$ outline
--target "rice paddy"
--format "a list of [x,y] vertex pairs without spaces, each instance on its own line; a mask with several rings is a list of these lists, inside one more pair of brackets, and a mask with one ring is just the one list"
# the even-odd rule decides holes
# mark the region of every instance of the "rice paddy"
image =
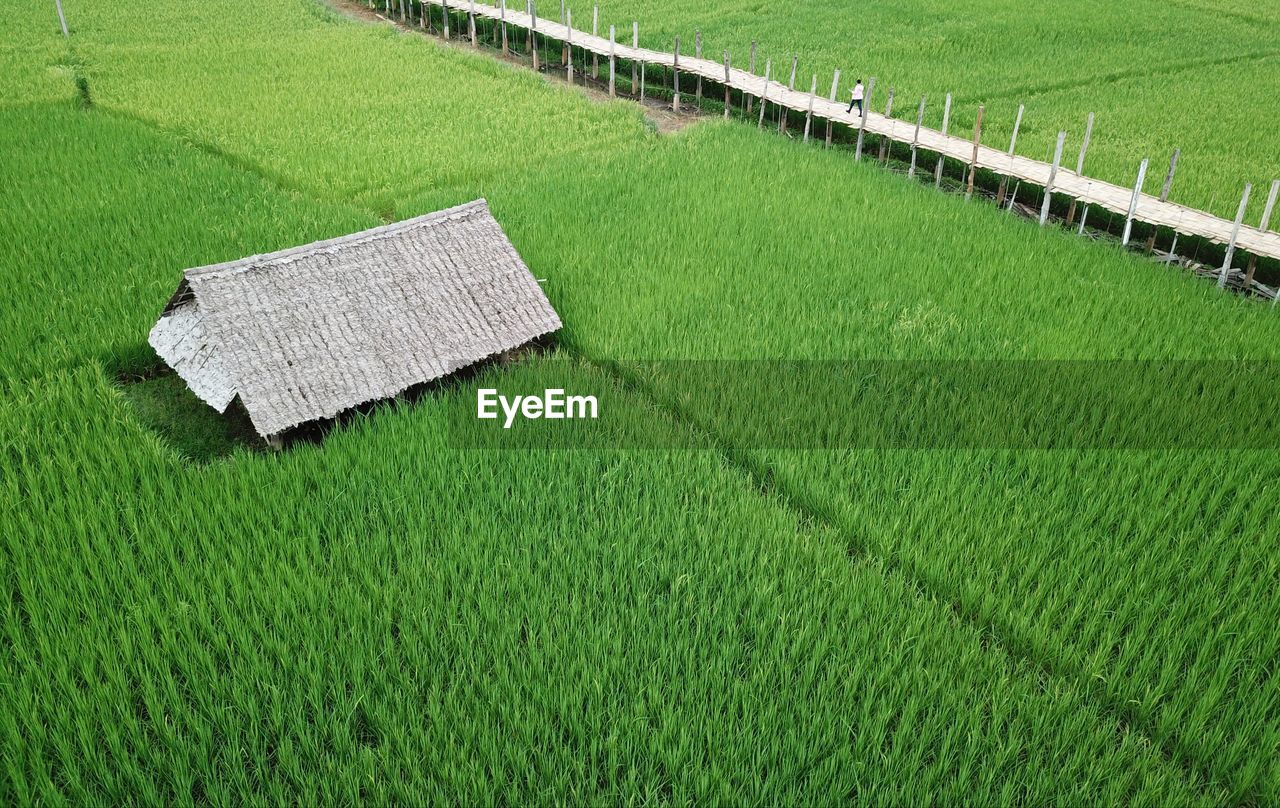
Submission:
[[[832,423],[812,448],[776,439],[783,413],[759,403],[802,399],[801,377],[783,376],[764,396],[706,405],[672,359],[714,391],[747,388],[750,359],[857,367],[857,361],[1057,361],[1276,360],[1276,312],[1149,260],[945,195],[869,165],[728,121],[660,137],[628,102],[602,103],[518,69],[428,39],[346,19],[313,2],[124,3],[110,10],[66,0],[72,42],[27,9],[6,9],[0,123],[0,320],[0,558],[5,802],[745,802],[1269,804],[1280,799],[1280,659],[1275,448],[1003,445],[866,447],[848,436],[864,422],[834,377],[806,416]],[[349,232],[484,196],[566,322],[553,351],[404,402],[377,407],[283,453],[264,452],[188,414],[199,406],[170,383],[124,384],[157,368],[144,338],[182,269]],[[548,380],[604,396],[603,416],[574,448],[485,448],[450,430],[481,386],[538,386]],[[1268,12],[1223,3],[1203,37],[1147,30],[1113,43],[1117,10],[1080,35],[1101,73],[1267,49]],[[896,62],[929,92],[946,77],[958,93],[1015,89],[1079,43],[1034,53],[979,40]],[[895,30],[957,44],[968,29],[942,9],[909,13],[883,4],[853,22],[829,9],[796,9],[798,48],[842,23],[888,65]],[[1191,195],[1245,175],[1269,145],[1239,139],[1185,178]],[[703,34],[748,41],[761,14],[727,3]],[[1155,90],[1106,103],[1130,130],[1165,96]],[[1037,93],[1065,115],[1084,109],[1066,86]],[[654,24],[694,28],[666,5],[634,9]],[[1014,37],[1042,30],[984,3]],[[1088,101],[1101,106],[1107,89],[1150,81],[1137,74],[1103,82]],[[1223,96],[1235,88],[1225,65],[1202,70]],[[1239,425],[1275,420],[1261,399]],[[1194,400],[1206,408],[1231,400],[1216,388]],[[1088,400],[1064,383],[1065,407]]]
[[[1280,89],[1279,50],[1280,16],[1273,8],[1238,1],[1170,3],[1149,0],[1121,5],[1099,1],[1016,9],[999,0],[910,0],[850,7],[834,0],[808,0],[781,14],[732,0],[687,4],[658,0],[611,0],[601,3],[601,22],[623,25],[639,20],[642,45],[669,50],[676,35],[688,42],[699,29],[707,53],[731,52],[735,65],[746,66],[753,40],[757,42],[758,73],[768,59],[788,73],[792,57],[799,57],[797,85],[805,87],[816,72],[821,93],[829,89],[833,70],[842,70],[840,97],[846,100],[854,79],[878,77],[872,107],[884,111],[890,87],[895,90],[895,117],[913,121],[920,96],[927,96],[926,125],[941,126],[944,95],[953,94],[952,132],[972,133],[978,104],[985,104],[983,143],[998,148],[1008,147],[1019,104],[1027,107],[1018,136],[1018,153],[1049,162],[1059,130],[1068,131],[1066,154],[1077,154],[1089,112],[1097,114],[1086,162],[1087,174],[1124,186],[1132,186],[1142,157],[1163,168],[1176,147],[1183,152],[1171,198],[1225,217],[1233,216],[1245,181],[1258,187],[1276,178],[1277,135],[1266,123]],[[1247,218],[1256,223],[1264,200],[1254,199]]]

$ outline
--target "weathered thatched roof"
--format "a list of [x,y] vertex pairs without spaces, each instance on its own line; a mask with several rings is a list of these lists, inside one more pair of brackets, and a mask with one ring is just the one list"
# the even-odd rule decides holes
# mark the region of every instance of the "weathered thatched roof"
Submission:
[[268,438],[305,422],[332,416],[365,402],[391,397],[416,384],[429,381],[558,329],[561,323],[540,287],[482,200],[352,235],[227,263],[188,270],[150,335],[150,344],[200,398],[221,412],[239,396],[259,434]]

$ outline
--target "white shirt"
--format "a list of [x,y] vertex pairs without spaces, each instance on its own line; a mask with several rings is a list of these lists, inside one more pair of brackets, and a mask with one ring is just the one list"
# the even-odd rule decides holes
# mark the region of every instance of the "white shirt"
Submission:
[[864,94],[863,84],[859,83],[852,90],[852,99],[859,101],[863,100]]

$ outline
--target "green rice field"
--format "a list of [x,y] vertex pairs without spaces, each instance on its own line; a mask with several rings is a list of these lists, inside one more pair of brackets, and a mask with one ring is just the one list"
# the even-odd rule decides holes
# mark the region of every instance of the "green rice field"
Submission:
[[[1280,448],[1269,440],[1275,397],[1226,395],[1280,355],[1280,311],[1148,258],[944,193],[873,164],[718,116],[666,133],[633,101],[609,101],[493,57],[309,0],[64,4],[72,35],[63,40],[53,9],[0,0],[0,581],[0,800],[7,804],[530,803],[1265,805],[1280,803]],[[1267,124],[1279,78],[1280,11],[1230,0],[1025,8],[996,0],[875,2],[853,14],[829,0],[772,9],[737,1],[620,0],[600,9],[604,24],[638,21],[649,47],[700,28],[710,53],[760,42],[760,60],[801,54],[801,74],[871,75],[896,86],[904,117],[921,94],[956,93],[958,128],[985,102],[994,145],[1026,103],[1020,152],[1040,158],[1057,131],[1097,112],[1089,171],[1127,185],[1139,159],[1183,148],[1174,199],[1232,214],[1243,182],[1266,183],[1279,172],[1280,137]],[[184,269],[336,236],[484,197],[565,322],[548,350],[343,419],[322,437],[273,453],[162,374],[146,337]],[[876,422],[835,377],[812,391],[790,376],[762,397],[736,398],[758,359],[846,369],[864,362],[1009,362],[1107,369],[1124,362],[1225,363],[1223,388],[1193,389],[1177,411],[1189,430],[1239,422],[1239,441],[1131,447],[980,441],[971,446],[869,445],[848,437]],[[562,446],[468,444],[453,428],[481,388],[541,385],[601,394],[605,417]],[[1090,390],[1062,381],[1053,406],[1089,416]],[[999,419],[1032,424],[1060,410],[1026,411],[1015,396]],[[1096,382],[1121,396],[1149,391],[1119,372]],[[921,429],[949,413],[923,405],[905,421]],[[792,418],[813,418],[814,442],[796,441]],[[812,409],[792,414],[760,402],[808,399]]]
[[[695,30],[702,31],[705,52],[717,58],[727,49],[738,66],[746,66],[752,40],[756,41],[758,73],[769,58],[787,80],[792,57],[798,57],[796,86],[805,88],[815,72],[821,93],[829,90],[834,69],[842,70],[840,97],[846,100],[854,79],[878,78],[871,107],[883,113],[890,87],[895,90],[894,116],[913,122],[921,95],[927,97],[926,125],[941,126],[944,95],[953,93],[952,132],[971,134],[978,104],[985,104],[983,143],[1006,149],[1020,103],[1026,108],[1018,140],[1018,153],[1049,162],[1059,130],[1068,132],[1064,163],[1073,168],[1089,112],[1097,116],[1085,166],[1088,174],[1129,188],[1142,158],[1153,161],[1151,185],[1156,187],[1175,147],[1183,150],[1171,198],[1227,218],[1234,215],[1245,181],[1260,187],[1275,178],[1280,136],[1267,124],[1280,89],[1280,7],[1241,0],[1111,3],[1095,0],[1030,8],[999,0],[908,0],[850,6],[831,0],[797,0],[782,14],[774,8],[732,0],[680,4],[665,0],[612,0],[601,4],[602,21],[629,31],[631,20],[639,21],[642,44],[670,51],[675,36],[689,43]],[[1256,223],[1264,202],[1255,195],[1248,218]]]

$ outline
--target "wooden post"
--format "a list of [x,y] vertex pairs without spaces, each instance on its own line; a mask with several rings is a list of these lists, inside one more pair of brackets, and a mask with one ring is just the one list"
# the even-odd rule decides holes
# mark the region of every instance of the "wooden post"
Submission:
[[868,81],[867,90],[865,94],[864,102],[861,106],[861,113],[859,121],[858,132],[855,151],[855,161],[860,161],[862,154],[865,127],[870,103],[873,95],[876,79],[876,77],[871,76]]
[[639,49],[638,32],[638,22],[633,20],[632,34],[633,32],[632,43],[633,49],[636,53],[637,58],[632,60],[631,83],[631,93],[634,98],[637,92],[638,78],[637,74],[638,68],[638,53]]
[[474,0],[469,0],[469,8],[468,21],[470,38],[473,48],[478,48]]
[[1084,207],[1077,234],[1078,236],[1082,236],[1086,225],[1088,212],[1089,212],[1089,206],[1087,203]]
[[[1015,150],[1016,142],[1024,112],[1024,105],[1020,104],[1017,113],[1008,151],[1008,156],[1013,157]],[[998,189],[996,199],[997,208],[1002,205],[1004,199],[1007,186],[1007,181],[1008,177],[1002,175]]]
[[69,32],[63,10],[61,0],[55,0],[56,8],[61,28],[64,38],[69,37]]
[[[420,17],[419,21],[421,30],[426,31],[428,27],[428,7],[425,0],[422,1],[420,8]],[[372,0],[370,0],[370,7],[372,7]]]
[[[1084,162],[1094,122],[1094,112],[1088,114],[1084,137],[1082,141],[1077,161],[1076,172],[1078,176],[1083,177]],[[1073,198],[1070,204],[1067,217],[1067,225],[1070,226],[1074,220],[1077,201]]]
[[[566,37],[562,40],[561,59],[562,67],[566,65],[571,58],[571,47],[569,43],[569,37],[566,29]],[[568,9],[565,0],[561,0],[559,22],[567,28],[569,27],[568,22],[569,18]]]
[[[701,60],[702,56],[702,40],[700,30],[695,31],[695,59]],[[695,94],[696,104],[700,105],[702,98],[702,76],[698,72],[696,82],[696,87]]]
[[442,11],[443,33],[445,39],[448,40],[450,37],[450,32],[448,8],[448,0],[442,0]]
[[[592,36],[598,36],[598,27],[599,7],[597,2],[593,7]],[[595,81],[599,79],[599,59],[598,54],[593,51],[592,56],[593,62],[592,77]]]
[[1136,214],[1138,204],[1145,179],[1145,175],[1148,167],[1148,159],[1144,158],[1141,162],[1126,219],[1122,237],[1122,246],[1127,246],[1129,242],[1131,233],[1133,219]]
[[1060,131],[1056,143],[1054,157],[1047,183],[1044,190],[1044,196],[1041,207],[1039,223],[1042,227],[1046,224],[1050,209],[1052,192],[1060,164],[1066,135],[1066,131]]
[[767,93],[771,70],[771,60],[767,60],[766,65],[766,70],[764,76],[764,83],[762,91],[758,123],[758,129],[762,129],[767,103]]
[[[1264,233],[1268,230],[1272,213],[1276,202],[1277,196],[1280,191],[1280,178],[1272,182],[1259,226],[1259,230]],[[1246,274],[1245,285],[1246,290],[1251,288],[1257,264],[1257,256],[1251,254]]]
[[[879,162],[883,163],[887,162],[890,138],[886,136],[881,138],[879,149],[878,158]],[[885,114],[886,119],[890,120],[895,93],[895,88],[891,86],[889,90]]]
[[532,66],[535,71],[540,71],[540,56],[537,42],[536,21],[535,8],[532,0],[529,0],[528,7],[528,11],[530,18],[530,24],[529,35],[531,44],[530,48],[532,56]]
[[926,103],[926,97],[922,95],[918,110],[918,113],[911,146],[911,152],[910,165],[908,174],[909,178],[913,178],[915,174],[917,162],[917,147],[919,135]]
[[[829,96],[829,101],[833,103],[836,101],[840,76],[840,70],[836,69],[833,75],[833,79]],[[828,117],[826,127],[826,131],[825,146],[829,148],[832,144],[833,132],[833,121]]]
[[[947,135],[952,99],[951,93],[947,93],[945,100],[944,111],[941,133],[944,137]],[[935,188],[940,188],[940,184],[944,166],[945,155],[939,154],[935,169]]]
[[610,31],[609,71],[609,94],[611,98],[616,97],[615,83],[616,65],[616,52],[615,25],[610,24]]
[[679,109],[679,70],[678,70],[680,50],[680,41],[677,35],[674,44],[673,73],[672,81],[673,91],[672,109],[674,113],[678,113]]
[[[524,26],[525,34],[525,52],[527,55],[532,53],[532,29],[531,25]],[[526,14],[532,19],[532,0],[526,0]]]
[[[566,37],[562,46],[562,66],[566,66],[571,59],[571,45],[569,44],[570,38],[566,31]],[[565,0],[561,0],[560,9],[560,23],[568,28],[568,15]]]
[[[784,134],[787,132],[789,112],[789,108],[784,104],[777,104],[779,111],[779,131]],[[793,58],[788,85],[789,91],[794,91],[794,87],[797,67],[798,63],[798,56],[793,56]]]
[[971,199],[974,189],[980,145],[982,124],[985,109],[984,105],[980,105],[978,109],[977,116],[975,123],[973,139],[973,148],[965,198],[967,200]]
[[572,14],[571,9],[566,9],[566,51],[568,54],[568,58],[566,62],[566,73],[567,81],[571,86],[574,82],[574,70],[572,50]]
[[813,112],[813,107],[816,95],[817,81],[817,74],[815,73],[812,78],[811,87],[809,95],[804,132],[802,142],[807,143],[810,136]]
[[1229,242],[1226,251],[1218,283],[1219,288],[1225,288],[1227,278],[1234,255],[1235,247],[1251,191],[1251,183],[1246,183],[1234,222]]
[[506,0],[500,0],[501,45],[503,56],[508,58],[510,54],[507,23],[505,17],[507,9]]
[[[553,58],[553,49],[554,43],[549,35],[543,34],[543,45],[545,49],[542,58],[543,65],[548,67]],[[537,14],[536,0],[534,5],[535,15]]]
[[[754,76],[756,68],[756,54],[757,44],[756,40],[752,40],[751,44],[749,65],[748,72]],[[746,97],[745,114],[749,116],[751,114],[754,98],[750,93],[743,93]]]
[[724,98],[724,116],[726,119],[730,116],[731,106],[731,68],[729,52],[726,49],[723,54],[723,58],[725,75]]
[[[641,60],[640,67],[640,99],[643,104],[646,93],[646,63]],[[633,27],[633,36],[636,48],[638,48],[638,27]]]
[[[1177,164],[1180,154],[1180,149],[1175,149],[1172,155],[1168,172],[1164,181],[1159,198],[1161,202],[1166,202],[1169,196]],[[1153,253],[1157,232],[1157,228],[1153,226],[1146,243],[1145,249],[1148,254]]]
[[1005,210],[1007,214],[1011,213],[1016,201],[1016,195],[1020,187],[1020,180],[1015,183],[1014,189],[1009,195],[1009,200]]
[[1179,234],[1175,230],[1173,241],[1165,260],[1164,263],[1167,267],[1175,255]]

